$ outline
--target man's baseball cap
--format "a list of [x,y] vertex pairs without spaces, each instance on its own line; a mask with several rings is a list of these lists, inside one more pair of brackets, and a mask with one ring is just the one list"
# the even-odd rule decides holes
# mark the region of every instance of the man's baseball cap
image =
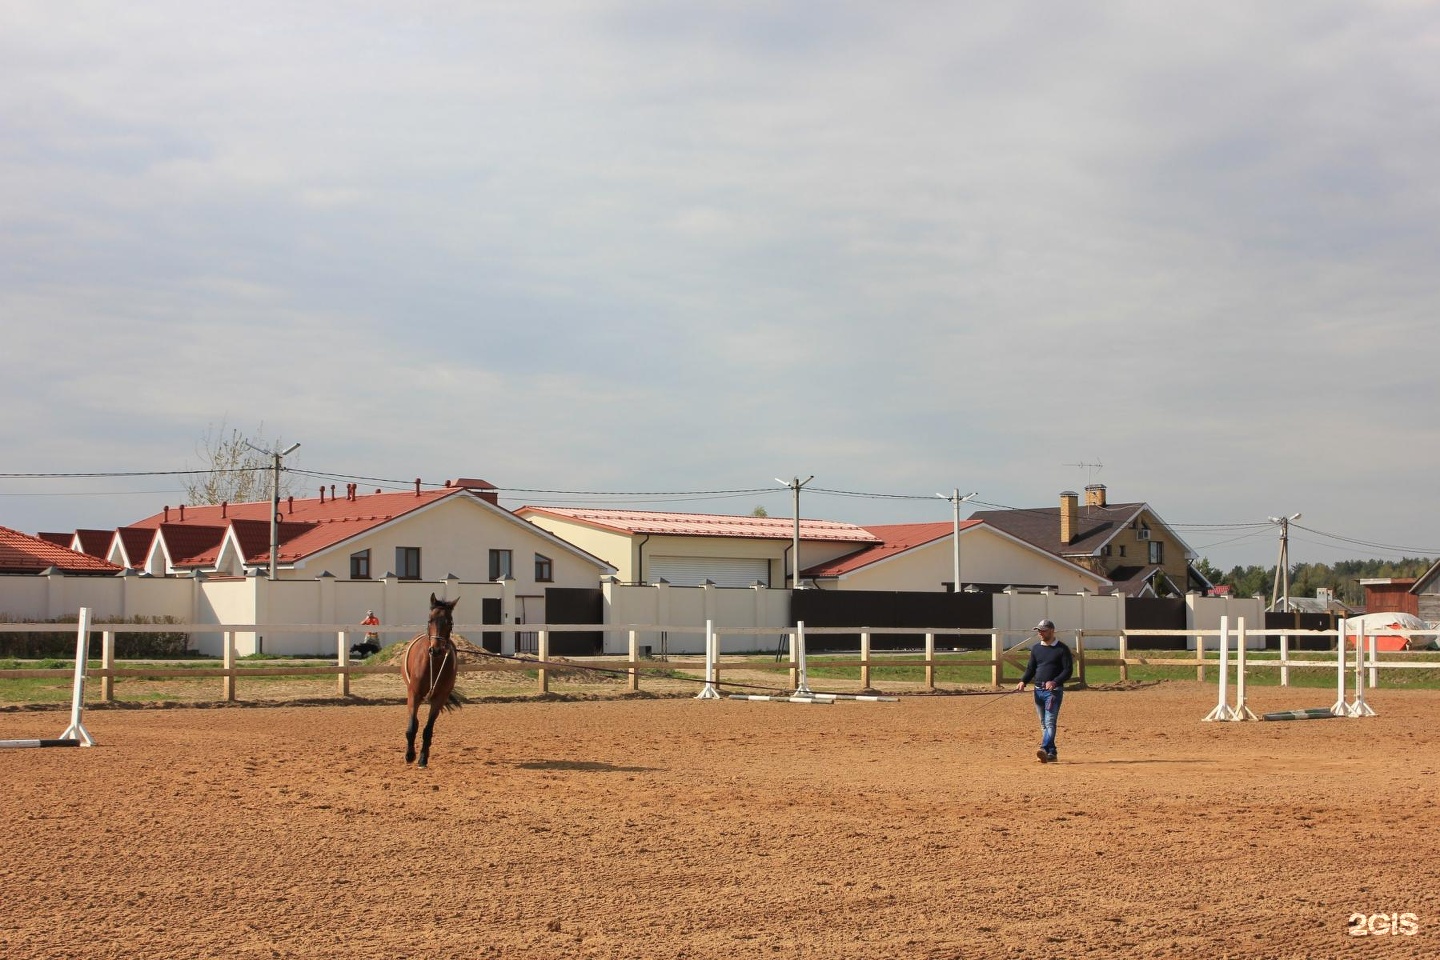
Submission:
[[1053,621],[1046,619],[1041,619],[1033,629],[1036,631],[1049,630],[1054,630],[1055,628]]

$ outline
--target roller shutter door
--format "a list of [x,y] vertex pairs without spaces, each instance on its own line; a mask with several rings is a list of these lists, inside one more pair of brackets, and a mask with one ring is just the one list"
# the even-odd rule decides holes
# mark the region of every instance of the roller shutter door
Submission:
[[656,556],[650,559],[648,565],[648,581],[653,583],[662,578],[674,585],[685,586],[697,586],[707,579],[721,587],[750,587],[757,581],[769,585],[769,561],[762,559],[689,558]]

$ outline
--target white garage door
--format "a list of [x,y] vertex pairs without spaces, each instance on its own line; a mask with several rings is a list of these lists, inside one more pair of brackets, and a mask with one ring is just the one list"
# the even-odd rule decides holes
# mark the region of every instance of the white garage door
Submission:
[[690,558],[657,556],[649,559],[648,568],[648,579],[652,584],[662,578],[674,585],[685,586],[697,586],[707,579],[721,587],[750,587],[757,581],[769,585],[769,562],[762,559]]

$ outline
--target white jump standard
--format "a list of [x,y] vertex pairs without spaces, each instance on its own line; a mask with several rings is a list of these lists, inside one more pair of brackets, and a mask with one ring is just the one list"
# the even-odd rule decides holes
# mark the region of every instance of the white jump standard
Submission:
[[[1219,669],[1217,706],[1202,721],[1241,721],[1258,719],[1246,704],[1245,679],[1246,637],[1243,617],[1237,619],[1236,637],[1237,659],[1236,701],[1233,707],[1227,704],[1229,668],[1229,616],[1222,616],[1220,620],[1219,639]],[[1203,644],[1203,637],[1197,637],[1197,643]]]
[[79,611],[77,630],[77,640],[70,723],[58,739],[32,739],[0,740],[0,748],[18,748],[94,746],[94,740],[83,725],[82,720],[87,665],[88,643],[91,620],[91,609],[83,606]]

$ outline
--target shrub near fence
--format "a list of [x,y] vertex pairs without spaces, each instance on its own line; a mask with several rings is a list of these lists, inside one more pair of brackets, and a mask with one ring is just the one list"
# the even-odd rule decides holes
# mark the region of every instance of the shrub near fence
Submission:
[[[74,626],[79,621],[75,615],[41,621],[3,621],[10,622],[67,624],[71,629],[52,632],[11,633],[0,631],[0,657],[20,659],[74,658],[76,636]],[[189,646],[189,633],[175,631],[133,632],[116,632],[115,656],[122,659],[177,658],[186,656]],[[155,617],[133,616],[128,618],[116,617],[93,621],[88,640],[88,657],[98,658],[102,655],[103,627],[113,625],[175,624],[181,622],[170,616]]]

